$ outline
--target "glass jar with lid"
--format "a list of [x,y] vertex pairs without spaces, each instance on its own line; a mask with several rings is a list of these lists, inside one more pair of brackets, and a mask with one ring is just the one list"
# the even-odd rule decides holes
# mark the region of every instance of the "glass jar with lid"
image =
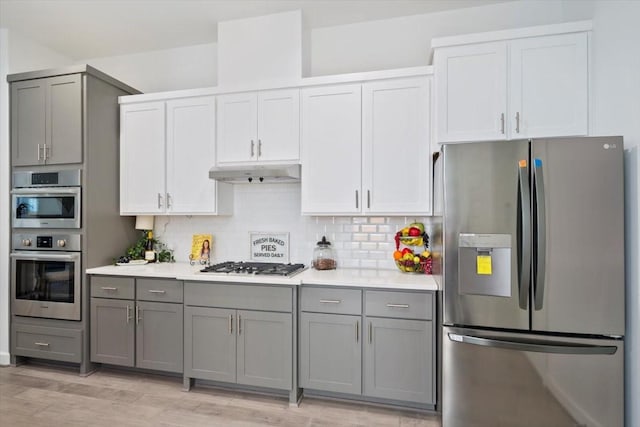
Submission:
[[327,241],[325,236],[323,236],[321,241],[318,242],[313,254],[313,260],[312,264],[314,269],[319,270],[331,270],[336,269],[337,265],[335,252],[331,246],[331,242]]

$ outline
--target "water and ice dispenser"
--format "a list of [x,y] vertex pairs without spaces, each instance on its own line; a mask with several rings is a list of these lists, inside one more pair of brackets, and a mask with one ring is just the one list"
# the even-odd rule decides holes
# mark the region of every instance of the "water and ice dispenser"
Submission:
[[458,261],[459,294],[466,294],[483,295],[505,297],[511,297],[511,234],[482,234],[460,233],[458,241],[459,254]]

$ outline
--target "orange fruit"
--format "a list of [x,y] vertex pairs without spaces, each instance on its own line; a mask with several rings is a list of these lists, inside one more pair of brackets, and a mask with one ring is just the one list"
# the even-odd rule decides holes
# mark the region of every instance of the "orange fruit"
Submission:
[[393,256],[394,260],[398,260],[402,258],[402,252],[398,250],[396,250],[395,252],[394,250]]

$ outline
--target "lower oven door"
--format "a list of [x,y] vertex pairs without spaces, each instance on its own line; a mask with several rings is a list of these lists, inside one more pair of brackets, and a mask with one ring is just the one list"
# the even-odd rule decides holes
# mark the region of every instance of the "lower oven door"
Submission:
[[11,278],[11,300],[12,314],[24,316],[71,320],[81,320],[81,252],[65,252],[51,253],[31,251],[13,252],[11,256],[12,273]]

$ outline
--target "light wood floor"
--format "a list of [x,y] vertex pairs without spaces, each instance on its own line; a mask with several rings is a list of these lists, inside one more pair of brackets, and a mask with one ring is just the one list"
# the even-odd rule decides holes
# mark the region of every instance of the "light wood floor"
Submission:
[[109,427],[132,426],[293,426],[412,426],[441,427],[441,421],[436,415],[378,407],[369,405],[305,398],[298,408],[290,407],[287,399],[197,386],[189,392],[182,391],[182,379],[107,369],[102,369],[87,378],[80,377],[75,370],[30,364],[16,367],[0,367],[0,426],[102,426]]

